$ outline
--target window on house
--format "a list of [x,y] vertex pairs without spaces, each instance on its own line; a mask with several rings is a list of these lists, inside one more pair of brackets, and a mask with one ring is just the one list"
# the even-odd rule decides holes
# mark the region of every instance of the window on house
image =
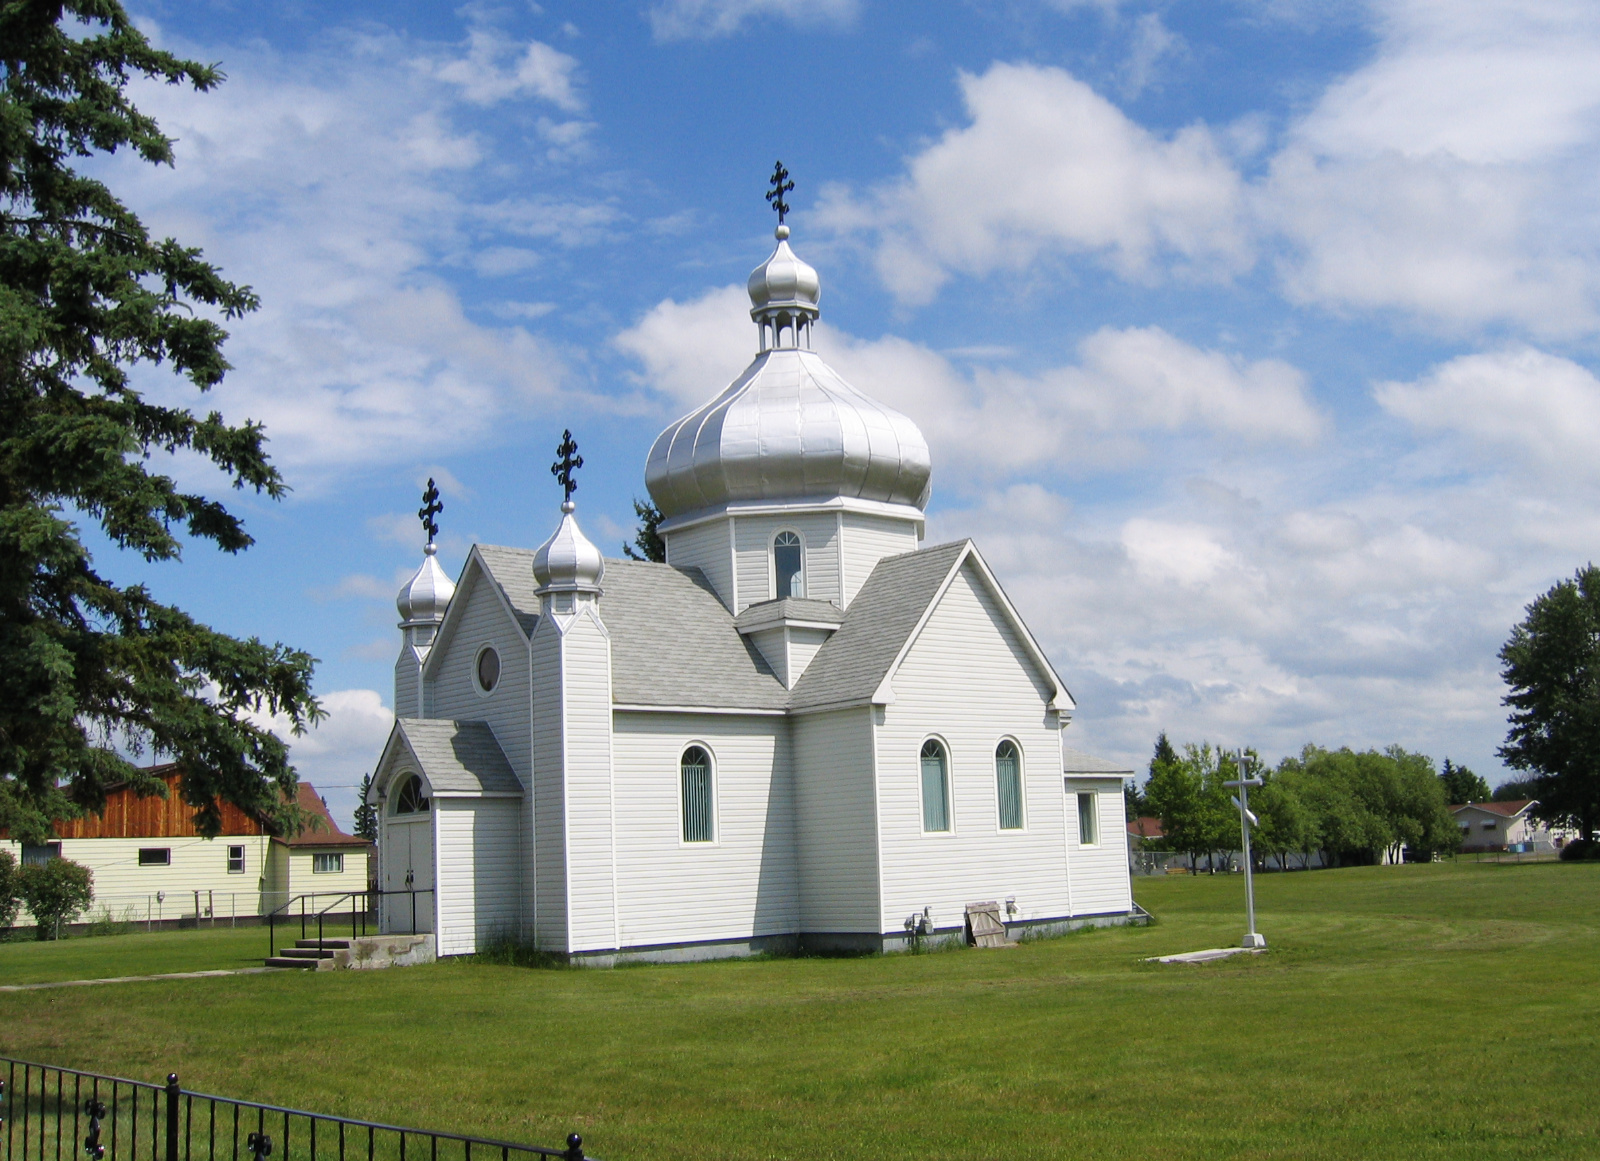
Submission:
[[50,860],[61,856],[61,844],[57,842],[41,844],[24,844],[22,850],[22,865],[47,865]]
[[1098,842],[1097,794],[1093,792],[1081,792],[1077,796],[1080,842],[1081,846],[1095,846]]
[[773,542],[773,557],[776,580],[776,597],[781,598],[800,598],[804,596],[803,559],[803,547],[799,536],[792,531],[779,532]]
[[1005,740],[998,746],[995,757],[999,822],[1000,829],[1021,829],[1023,825],[1022,790],[1019,751],[1013,742]]
[[245,870],[245,847],[241,845],[230,845],[227,849],[227,874],[243,874]]
[[920,757],[923,827],[924,832],[946,832],[950,830],[948,795],[948,762],[944,746],[936,740],[930,738],[922,747]]
[[491,647],[486,647],[478,653],[476,664],[476,677],[479,688],[486,693],[491,692],[496,688],[501,672],[501,663],[497,651]]
[[314,853],[312,871],[317,874],[342,873],[343,869],[343,853]]
[[392,814],[399,815],[426,812],[430,809],[429,801],[424,795],[424,786],[419,776],[408,775],[395,798],[395,804]]
[[138,866],[166,866],[171,864],[171,848],[141,848],[138,852]]
[[710,756],[702,747],[694,746],[685,751],[680,762],[683,842],[713,842],[713,818]]

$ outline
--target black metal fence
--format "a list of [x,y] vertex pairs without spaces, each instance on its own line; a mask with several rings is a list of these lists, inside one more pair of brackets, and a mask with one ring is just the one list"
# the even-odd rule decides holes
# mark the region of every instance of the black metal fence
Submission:
[[540,1157],[587,1161],[579,1134],[568,1135],[566,1149],[553,1149],[326,1115],[183,1090],[175,1073],[164,1086],[0,1057],[0,1161],[195,1161],[528,1161]]
[[268,956],[276,955],[278,929],[281,925],[291,931],[298,924],[300,940],[316,938],[319,943],[328,938],[342,937],[347,927],[352,938],[368,934],[371,926],[384,923],[379,909],[386,910],[391,934],[417,934],[419,924],[418,896],[426,896],[420,918],[432,921],[432,889],[408,889],[400,891],[373,890],[352,892],[309,893],[296,896],[268,912],[263,921],[268,927]]

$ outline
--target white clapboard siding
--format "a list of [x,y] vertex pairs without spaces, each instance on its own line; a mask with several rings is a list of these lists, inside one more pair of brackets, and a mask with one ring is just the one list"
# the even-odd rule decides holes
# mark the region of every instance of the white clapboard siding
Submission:
[[[87,867],[92,873],[95,902],[85,920],[105,916],[118,920],[173,919],[195,915],[195,891],[200,893],[201,915],[209,905],[216,917],[259,915],[264,892],[271,892],[279,872],[270,838],[253,836],[190,837],[62,839],[60,856]],[[137,859],[140,848],[165,848],[171,851],[170,866],[140,866]],[[228,874],[227,847],[245,847],[244,873]],[[0,839],[0,849],[9,850],[20,865],[22,858],[22,844]],[[25,910],[17,920],[18,925],[33,924]],[[159,893],[166,897],[158,903],[154,897]]]
[[[953,580],[892,679],[895,702],[886,708],[876,744],[883,853],[883,904],[887,931],[901,931],[904,918],[930,907],[936,927],[962,924],[966,903],[1015,897],[1019,920],[1057,918],[1069,914],[1059,734],[1046,718],[1049,689],[976,568],[968,562]],[[941,737],[948,749],[952,831],[941,834],[922,833],[920,750],[929,735]],[[994,756],[999,743],[1008,737],[1021,748],[1024,792],[1024,830],[1000,830]]]
[[[532,764],[529,722],[530,676],[526,637],[506,608],[493,583],[474,561],[468,568],[452,603],[462,608],[453,631],[435,646],[441,655],[431,658],[425,700],[425,718],[488,721],[516,776],[527,786]],[[479,691],[475,678],[476,659],[483,645],[492,645],[500,655],[501,675],[496,687],[489,695]]]
[[878,562],[887,557],[914,551],[918,548],[916,526],[908,520],[849,513],[842,515],[842,592],[841,607],[847,607],[864,584]]
[[813,933],[876,933],[882,929],[878,874],[877,821],[875,813],[871,709],[861,708],[798,716],[792,723],[798,862],[801,899],[800,930]]
[[414,646],[404,642],[395,665],[394,680],[394,709],[397,717],[422,717],[422,707],[419,695],[421,686],[420,669],[422,660]]
[[571,617],[551,618],[564,623],[562,681],[565,693],[565,728],[564,753],[567,860],[568,949],[574,951],[611,949],[617,946],[613,856],[610,642],[591,605]]
[[733,607],[733,568],[728,519],[722,518],[669,534],[665,538],[667,549],[667,563],[679,568],[699,568],[725,605]]
[[780,530],[794,530],[801,536],[804,550],[805,598],[840,603],[837,517],[833,511],[738,517],[736,524],[738,575],[738,612],[750,605],[775,598],[775,581],[771,561],[771,542]]
[[438,950],[441,955],[472,954],[497,934],[516,936],[519,922],[519,803],[513,799],[484,799],[434,799],[438,884]]
[[[616,779],[618,926],[622,947],[740,939],[796,931],[798,901],[787,724],[781,717],[637,713],[614,713],[614,758]],[[682,842],[679,760],[689,745],[701,745],[712,757],[714,842]]]
[[[1068,854],[1071,869],[1073,914],[1086,915],[1128,912],[1132,908],[1131,883],[1129,874],[1125,807],[1121,782],[1112,780],[1076,780],[1069,777],[1065,780],[1065,807],[1067,814]],[[1078,793],[1096,792],[1098,843],[1087,848],[1079,842]]]
[[565,734],[563,709],[561,634],[551,618],[542,618],[531,639],[534,696],[532,720],[534,772],[530,800],[534,840],[532,852],[534,927],[538,947],[554,952],[567,950],[567,878],[564,755]]

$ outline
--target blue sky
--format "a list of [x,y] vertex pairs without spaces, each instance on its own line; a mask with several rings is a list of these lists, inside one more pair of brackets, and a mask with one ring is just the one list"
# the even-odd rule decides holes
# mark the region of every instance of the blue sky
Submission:
[[[1582,2],[1166,3],[982,0],[934,5],[853,0],[650,0],[560,4],[167,3],[134,3],[137,20],[162,46],[223,65],[230,80],[209,96],[140,84],[136,98],[178,141],[175,169],[96,163],[153,228],[175,234],[261,293],[263,310],[231,328],[232,373],[214,399],[230,418],[263,420],[294,495],[279,505],[236,496],[259,543],[237,559],[192,545],[182,564],[147,567],[102,550],[102,564],[230,631],[288,641],[315,654],[329,722],[294,745],[298,765],[344,817],[388,730],[396,589],[419,560],[418,492],[432,474],[445,494],[441,559],[454,572],[472,541],[536,546],[554,526],[560,495],[547,469],[564,426],[583,446],[579,519],[611,554],[630,533],[649,443],[670,420],[719,390],[755,352],[742,283],[772,245],[763,185],[776,157],[794,174],[793,245],[823,276],[822,353],[857,386],[908,413],[927,433],[935,461],[929,540],[974,536],[1079,700],[1069,743],[1143,766],[1157,731],[1284,755],[1305,744],[1403,745],[1504,778],[1493,751],[1505,732],[1495,653],[1528,600],[1593,557],[1599,523],[1600,9]],[[183,385],[154,370],[140,380],[153,397],[196,406]],[[180,459],[173,472],[206,482],[204,466]]]

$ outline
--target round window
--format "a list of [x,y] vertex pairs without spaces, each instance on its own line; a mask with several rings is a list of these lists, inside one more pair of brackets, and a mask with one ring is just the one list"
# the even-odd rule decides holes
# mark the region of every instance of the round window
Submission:
[[501,672],[501,664],[497,652],[491,647],[486,647],[478,654],[476,670],[478,685],[485,692],[492,692],[498,683]]

